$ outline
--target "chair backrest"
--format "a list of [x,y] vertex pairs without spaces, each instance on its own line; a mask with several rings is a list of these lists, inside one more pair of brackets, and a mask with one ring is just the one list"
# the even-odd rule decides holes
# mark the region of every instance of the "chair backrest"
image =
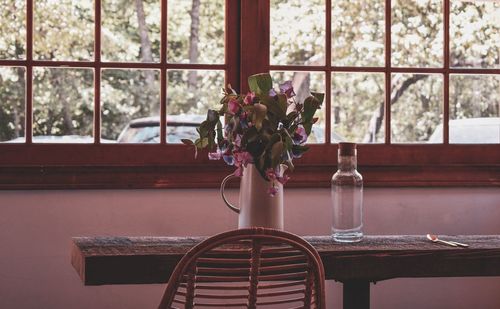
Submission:
[[181,260],[172,274],[164,294],[159,308],[281,308],[325,308],[324,277],[323,265],[318,253],[307,241],[296,235],[287,232],[262,228],[249,228],[231,231],[219,234],[207,239],[191,249]]

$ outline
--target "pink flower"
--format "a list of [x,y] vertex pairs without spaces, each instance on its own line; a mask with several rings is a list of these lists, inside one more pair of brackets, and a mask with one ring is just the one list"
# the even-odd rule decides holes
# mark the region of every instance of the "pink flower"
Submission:
[[240,105],[236,99],[231,99],[228,104],[228,111],[229,113],[234,115],[235,114],[240,110]]
[[296,95],[294,92],[292,84],[292,81],[287,81],[284,83],[279,85],[280,91],[283,94],[285,94],[287,98],[291,98],[295,96]]
[[274,169],[270,168],[266,170],[266,177],[270,180],[275,180],[277,177]]
[[267,191],[270,196],[274,197],[278,191],[278,188],[277,188],[273,186],[272,186],[270,187],[269,187]]
[[233,141],[233,143],[236,147],[240,148],[241,146],[241,137],[243,137],[239,134],[237,134]]
[[244,104],[246,105],[250,105],[252,104],[255,97],[255,93],[251,92],[248,92],[244,99]]
[[220,150],[219,149],[215,152],[209,152],[208,155],[209,160],[220,160],[222,158],[222,154]]
[[286,183],[290,178],[289,176],[285,174],[286,175],[283,175],[282,177],[278,177],[277,179],[279,183],[280,182],[282,185],[286,184]]
[[308,137],[304,127],[300,126],[299,126],[294,133],[293,140],[295,144],[302,144],[306,141]]
[[248,163],[252,163],[253,161],[252,155],[248,152],[235,152],[234,155],[235,161],[235,165],[239,167],[242,166],[246,167]]
[[243,175],[243,170],[242,166],[238,166],[236,170],[233,173],[234,176],[238,177],[242,177]]

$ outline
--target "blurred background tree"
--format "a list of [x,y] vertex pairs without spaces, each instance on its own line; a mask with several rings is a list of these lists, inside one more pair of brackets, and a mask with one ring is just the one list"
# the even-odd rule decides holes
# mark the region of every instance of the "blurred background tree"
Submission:
[[[101,137],[114,140],[131,119],[159,115],[160,74],[158,70],[106,69],[101,73],[81,68],[35,68],[33,76],[33,135],[93,135],[93,89],[95,74],[101,74]],[[35,1],[33,55],[35,60],[94,61],[94,1],[52,0]],[[160,0],[102,0],[102,61],[121,62],[160,62]],[[168,0],[167,62],[172,63],[224,64],[224,0]],[[325,0],[271,0],[271,65],[325,65]],[[384,142],[384,76],[378,73],[334,73],[332,77],[332,130],[346,139],[361,142]],[[384,1],[353,0],[349,1],[332,1],[332,66],[384,67]],[[394,0],[392,10],[392,65],[402,67],[443,67],[443,41],[442,0]],[[443,82],[441,74],[394,74],[391,87],[391,135],[394,142],[425,142],[443,119]],[[500,3],[491,1],[477,2],[451,1],[450,58],[452,67],[500,68]],[[205,114],[207,109],[218,105],[220,88],[225,84],[223,71],[188,70],[171,69],[167,73],[167,114]],[[474,117],[499,117],[500,77],[496,75],[453,75],[450,79],[450,119]],[[0,67],[0,142],[25,136],[25,69],[20,67]],[[25,0],[0,0],[0,59],[26,59]],[[299,96],[307,95],[306,89],[325,91],[325,73],[291,72],[286,73],[275,72],[276,81],[291,76]]]

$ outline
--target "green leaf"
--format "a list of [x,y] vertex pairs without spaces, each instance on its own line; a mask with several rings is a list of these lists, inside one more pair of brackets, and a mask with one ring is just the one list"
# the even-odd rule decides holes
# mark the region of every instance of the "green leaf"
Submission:
[[278,105],[281,111],[280,115],[286,115],[286,113],[288,105],[287,99],[286,95],[282,94],[278,94]]
[[209,143],[209,139],[206,137],[204,138],[200,138],[195,141],[195,143],[196,147],[201,149],[207,147]]
[[217,132],[216,130],[217,136],[217,140],[218,144],[221,144],[223,142],[224,136],[223,138],[223,133],[222,124],[220,120],[218,120],[217,123]]
[[274,99],[269,99],[271,100],[262,100],[262,102],[267,108],[270,113],[276,116],[278,120],[281,120],[286,118],[286,108],[285,108],[284,112],[280,106],[279,99],[278,101]]
[[262,127],[262,123],[265,118],[267,114],[267,108],[265,105],[258,103],[254,105],[254,108],[252,116],[252,121],[254,124],[257,130],[261,131],[260,130]]
[[194,142],[188,139],[181,139],[181,142],[186,145],[190,145],[188,146],[194,145]]
[[272,79],[269,73],[262,73],[258,74],[252,75],[248,77],[248,82],[250,90],[259,96],[262,95],[268,95],[270,89],[272,89]]
[[320,106],[323,102],[324,98],[324,93],[311,92],[311,95],[318,101],[319,101]]
[[305,122],[307,123],[303,123],[303,126],[305,130],[307,135],[309,136],[312,130],[312,127],[313,123],[311,122]]
[[321,101],[319,101],[316,97],[312,96],[308,96],[304,101],[304,109],[302,113],[302,120],[306,123],[312,122],[312,120],[317,109],[319,109],[321,105]]
[[284,145],[282,141],[277,141],[279,142],[274,143],[271,150],[271,156],[272,166],[278,166],[281,161],[282,154]]

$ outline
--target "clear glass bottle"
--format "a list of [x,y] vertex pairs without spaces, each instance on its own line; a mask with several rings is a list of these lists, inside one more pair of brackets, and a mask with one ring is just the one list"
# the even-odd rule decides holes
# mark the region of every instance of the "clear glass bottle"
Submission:
[[342,242],[357,242],[362,240],[363,234],[362,229],[363,223],[362,219],[363,197],[363,180],[361,174],[356,170],[357,166],[356,143],[348,143],[340,142],[338,152],[338,171],[332,176],[331,183],[331,198],[333,210],[332,235],[335,241]]

